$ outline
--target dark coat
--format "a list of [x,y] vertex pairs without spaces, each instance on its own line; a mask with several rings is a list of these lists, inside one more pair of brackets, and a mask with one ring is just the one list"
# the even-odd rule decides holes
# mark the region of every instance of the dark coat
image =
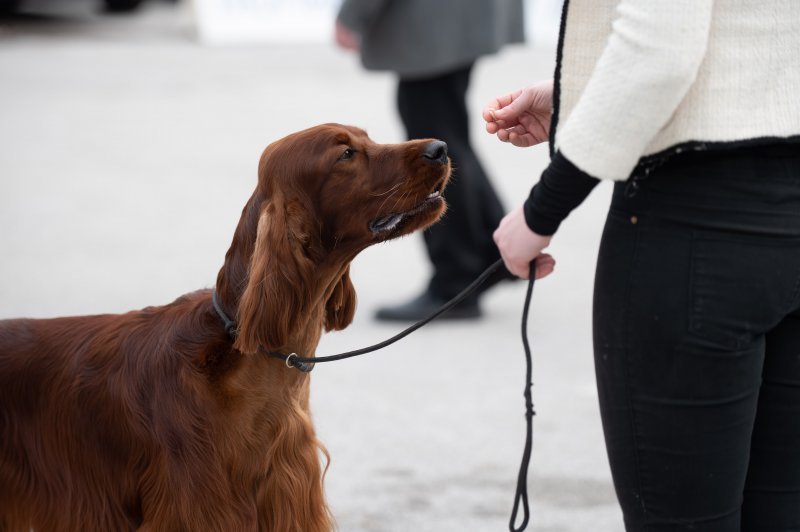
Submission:
[[386,70],[395,72],[405,78],[419,78],[448,72],[472,63],[480,56],[494,53],[507,44],[524,42],[524,25],[522,0],[344,0],[337,19],[361,37],[361,57],[364,67],[369,70]]

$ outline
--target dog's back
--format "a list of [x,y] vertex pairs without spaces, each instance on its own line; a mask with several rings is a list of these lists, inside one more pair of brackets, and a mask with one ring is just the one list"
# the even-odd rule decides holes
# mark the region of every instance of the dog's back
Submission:
[[[119,530],[137,527],[142,522],[141,497],[163,485],[163,455],[185,452],[186,434],[198,431],[185,427],[197,423],[202,413],[187,387],[187,373],[198,373],[198,366],[186,358],[205,355],[196,332],[189,334],[199,301],[196,296],[182,298],[173,304],[120,315],[106,315],[38,320],[0,320],[0,509],[0,530],[28,530],[31,525],[43,530]],[[195,340],[195,346],[180,345],[181,332]]]
[[[112,373],[108,359],[98,345],[113,320],[106,316],[44,320],[13,320],[0,322],[0,476],[0,518],[10,530],[25,530],[32,525],[45,529],[78,528],[69,521],[78,518],[81,524],[95,524],[107,529],[118,528],[125,520],[126,509],[120,507],[119,500],[127,497],[109,498],[109,490],[130,491],[130,486],[123,488],[115,474],[114,459],[128,459],[132,438],[123,432],[126,424],[114,415],[113,394],[103,393],[102,388],[114,386],[109,382],[101,383]],[[105,511],[96,516],[85,515],[97,506],[97,500],[104,500]]]

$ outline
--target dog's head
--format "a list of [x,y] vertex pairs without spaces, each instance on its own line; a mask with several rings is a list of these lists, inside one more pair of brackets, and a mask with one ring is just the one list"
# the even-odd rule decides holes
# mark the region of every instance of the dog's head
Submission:
[[395,144],[376,144],[361,129],[334,124],[326,124],[292,134],[268,146],[260,159],[258,187],[243,215],[258,219],[249,226],[255,227],[247,283],[238,308],[239,334],[236,347],[245,352],[254,352],[259,345],[274,348],[282,346],[296,329],[322,290],[326,309],[325,329],[342,329],[352,321],[355,305],[355,293],[349,278],[349,264],[358,252],[372,244],[394,238],[428,226],[438,220],[446,208],[442,193],[451,172],[445,143],[435,140],[418,140]]
[[376,144],[360,129],[341,125],[327,124],[296,133],[270,145],[263,153],[259,166],[259,185],[264,187],[266,195],[274,201],[280,198],[287,204],[302,208],[307,226],[319,234],[320,251],[332,253],[339,249],[354,254],[373,243],[403,235],[432,224],[444,212],[445,204],[441,195],[450,173],[446,143],[434,140],[419,140],[396,144]]

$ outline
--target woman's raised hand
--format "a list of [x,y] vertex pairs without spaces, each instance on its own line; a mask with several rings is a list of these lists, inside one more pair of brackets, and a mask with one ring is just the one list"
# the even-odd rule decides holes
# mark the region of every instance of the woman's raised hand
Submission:
[[553,80],[545,80],[493,100],[484,108],[482,115],[486,123],[486,129],[489,134],[496,134],[501,141],[510,143],[519,147],[529,147],[547,141],[549,137],[553,103]]

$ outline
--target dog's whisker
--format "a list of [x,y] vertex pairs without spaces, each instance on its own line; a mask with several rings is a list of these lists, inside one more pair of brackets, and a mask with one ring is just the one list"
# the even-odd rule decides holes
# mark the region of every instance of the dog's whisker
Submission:
[[[388,201],[389,201],[396,195],[398,191],[394,190],[391,194],[385,197],[379,208],[379,212],[383,212],[384,208]],[[396,208],[396,201],[394,205]]]
[[397,182],[394,186],[387,190],[383,192],[379,193],[371,193],[370,195],[374,197],[377,197],[385,195],[390,193],[397,189],[397,188],[401,186],[402,182]]

